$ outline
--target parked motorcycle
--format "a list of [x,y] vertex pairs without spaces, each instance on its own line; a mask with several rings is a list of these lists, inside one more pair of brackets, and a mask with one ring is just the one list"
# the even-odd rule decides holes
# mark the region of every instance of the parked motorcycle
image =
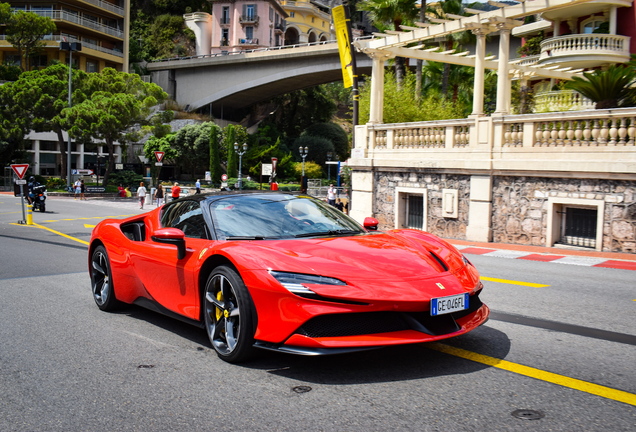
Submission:
[[45,212],[46,190],[46,186],[42,185],[33,187],[32,191],[33,197],[31,197],[32,201],[32,208],[34,211],[39,209],[41,212]]

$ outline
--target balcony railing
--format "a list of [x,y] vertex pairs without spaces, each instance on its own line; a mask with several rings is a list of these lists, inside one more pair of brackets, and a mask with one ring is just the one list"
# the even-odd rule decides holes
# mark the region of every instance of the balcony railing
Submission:
[[578,55],[605,55],[622,57],[629,61],[630,53],[629,49],[630,43],[630,37],[617,35],[599,34],[573,34],[575,35],[560,36],[544,40],[541,44],[541,52],[539,60],[541,62],[554,59],[555,63],[561,58]]
[[222,25],[229,25],[230,23],[230,18],[228,17],[221,17],[219,20],[219,24]]
[[76,42],[81,42],[83,47],[88,48],[99,51],[104,53],[123,58],[123,53],[121,50],[105,48],[95,44],[82,41],[76,38],[66,36],[54,35],[48,35],[44,36],[43,40],[61,42],[59,41]]
[[245,15],[239,17],[239,23],[242,24],[250,24],[257,25],[259,22],[259,16],[257,15]]
[[107,10],[123,17],[125,14],[124,8],[101,0],[81,0],[83,1],[94,5]]
[[68,22],[88,28],[120,38],[123,38],[123,31],[113,27],[107,26],[91,20],[83,18],[77,15],[64,11],[54,10],[52,11],[33,11],[39,15],[39,16],[48,17],[54,20],[59,20]]
[[553,91],[537,93],[535,96],[535,113],[566,111],[578,111],[591,109],[595,109],[595,103],[574,90],[565,90],[561,91]]
[[521,66],[528,66],[535,65],[539,60],[540,55],[531,55],[533,56],[528,56],[520,58],[513,59],[510,63],[512,63]]
[[259,41],[258,38],[253,38],[249,39],[245,38],[239,38],[238,41],[238,45],[258,45]]

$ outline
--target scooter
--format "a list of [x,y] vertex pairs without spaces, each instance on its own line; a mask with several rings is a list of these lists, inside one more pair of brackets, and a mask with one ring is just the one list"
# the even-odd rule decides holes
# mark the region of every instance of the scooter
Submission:
[[32,208],[34,211],[39,209],[41,212],[45,212],[46,190],[46,186],[42,185],[33,187],[32,191],[33,197],[31,197],[32,203]]

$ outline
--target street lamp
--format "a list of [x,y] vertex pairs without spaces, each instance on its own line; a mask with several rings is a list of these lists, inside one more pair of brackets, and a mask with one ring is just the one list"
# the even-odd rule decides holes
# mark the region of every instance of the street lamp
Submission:
[[299,148],[300,157],[301,155],[303,162],[302,168],[301,185],[301,192],[306,192],[305,183],[305,160],[308,154],[308,147],[304,147],[304,149],[301,145]]
[[[72,104],[71,98],[72,92],[72,80],[71,76],[72,66],[72,51],[82,51],[82,44],[78,42],[68,43],[70,42],[60,42],[59,46],[60,50],[65,50],[69,52],[69,67],[68,90],[68,107],[71,108]],[[69,132],[68,137],[67,167],[67,186],[70,191],[71,185],[71,137]]]
[[[333,153],[330,151],[328,152],[327,153],[327,158],[329,162],[331,161]],[[330,164],[328,164],[328,182],[330,182]]]
[[245,142],[242,146],[243,151],[241,153],[239,150],[239,145],[235,141],[234,145],[234,149],[239,156],[239,169],[238,176],[239,190],[243,189],[242,188],[242,177],[241,173],[242,159],[242,155],[246,153],[247,149],[247,145]]

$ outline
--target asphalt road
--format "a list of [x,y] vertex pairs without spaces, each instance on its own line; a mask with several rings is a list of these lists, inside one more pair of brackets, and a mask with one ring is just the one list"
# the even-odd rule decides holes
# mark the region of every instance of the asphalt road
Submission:
[[[127,307],[116,313],[102,313],[93,303],[87,269],[87,243],[93,225],[105,217],[141,213],[135,203],[49,199],[46,213],[33,215],[40,228],[11,225],[22,217],[18,199],[0,194],[0,431],[94,431],[292,430],[547,431],[632,431],[636,429],[636,272],[631,271],[476,256],[469,257],[483,276],[549,285],[542,288],[486,281],[482,299],[493,310],[491,321],[471,333],[439,344],[405,346],[345,355],[311,358],[263,352],[256,360],[233,366],[217,359],[204,331],[137,307]],[[541,411],[543,419],[519,419],[511,414],[522,409]]]

